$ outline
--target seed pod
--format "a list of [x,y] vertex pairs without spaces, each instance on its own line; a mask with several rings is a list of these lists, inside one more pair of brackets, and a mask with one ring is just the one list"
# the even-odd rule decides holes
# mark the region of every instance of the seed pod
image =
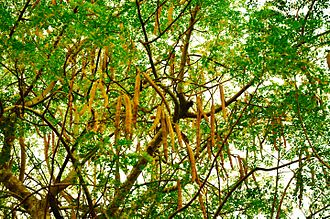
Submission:
[[207,123],[209,122],[208,119],[207,115],[206,114],[203,109],[202,104],[201,97],[199,96],[197,96],[196,101],[197,105],[197,109],[200,110],[200,111],[204,118]]
[[105,47],[104,49],[102,63],[101,68],[102,72],[105,72],[107,66],[108,60],[108,47]]
[[85,103],[82,108],[79,112],[79,116],[81,116],[86,112],[89,107],[88,104]]
[[[193,151],[187,141],[185,141],[187,151],[191,167],[191,171],[192,181],[193,182],[195,181],[197,177],[197,173],[195,159],[193,152]],[[182,140],[183,142],[183,140],[180,129],[178,124],[175,124],[175,126],[177,134],[180,147],[183,148]]]
[[206,209],[204,204],[202,195],[200,192],[199,197],[199,201],[203,215],[203,218],[206,219],[208,218],[207,215]]
[[211,147],[214,147],[215,143],[215,108],[213,103],[212,101],[210,120],[212,121],[210,121],[211,125],[210,123],[211,128],[210,126],[211,130],[209,131],[211,131],[210,135],[212,136],[210,136],[211,140]]
[[196,127],[196,156],[200,155],[199,154],[201,142],[201,137],[200,126],[201,122],[202,114],[199,108],[197,108],[197,112]]
[[178,141],[180,148],[183,148],[183,142],[182,144],[183,139],[182,138],[180,129],[178,124],[176,122],[175,126],[176,134],[177,132]]
[[122,96],[119,96],[117,100],[116,108],[115,119],[115,136],[116,142],[119,138],[120,124],[121,107],[122,105]]
[[164,111],[165,115],[166,123],[167,129],[168,127],[168,131],[170,134],[171,141],[172,147],[173,152],[175,148],[175,136],[172,125],[171,120],[169,115]]
[[133,124],[135,124],[137,120],[137,116],[139,100],[140,92],[140,82],[141,84],[140,76],[140,72],[137,68],[137,74],[135,80],[134,96],[133,99]]
[[157,12],[155,18],[154,32],[152,32],[156,35],[158,33],[159,25],[159,21],[161,14],[162,7],[160,7],[162,6],[158,7]]
[[125,94],[124,96],[125,106],[126,110],[125,113],[125,130],[127,135],[131,135],[132,131],[131,133],[132,127],[132,111],[130,98]]
[[154,122],[151,128],[150,127],[150,131],[152,131],[156,128],[160,121],[162,112],[163,111],[162,109],[162,105],[161,105],[159,106],[158,106],[155,119],[154,118]]
[[45,99],[46,97],[52,90],[55,86],[56,85],[56,81],[52,81],[45,89],[46,90],[43,90],[41,94],[29,101],[25,102],[25,106],[31,106],[37,104]]
[[162,137],[163,148],[165,160],[167,161],[168,159],[168,151],[167,136],[168,132],[167,134],[166,119],[164,114],[164,110],[162,110],[161,121]]
[[195,158],[193,152],[193,151],[190,146],[187,142],[185,142],[186,144],[188,154],[191,167],[192,182],[196,182],[195,181],[197,177],[197,173],[196,166]]
[[178,209],[181,209],[183,205],[182,202],[182,190],[180,180],[177,180],[177,184],[178,194]]
[[74,113],[73,118],[74,116],[73,132],[75,136],[77,136],[79,131],[79,122],[80,118],[77,107],[76,105],[73,110],[73,115]]
[[221,84],[219,85],[220,89],[221,105],[224,119],[226,119],[227,115],[226,114],[226,109],[224,91],[223,87]]
[[168,21],[167,25],[170,25],[173,21],[173,10],[174,8],[172,3],[171,6],[169,8],[167,17]]
[[207,142],[207,151],[209,160],[211,160],[211,156],[212,154],[211,151],[212,153],[211,148],[211,142],[209,139]]
[[91,89],[90,93],[89,102],[89,109],[90,111],[95,97],[97,86],[98,88],[98,80],[94,82]]
[[104,107],[107,108],[109,103],[109,101],[107,93],[106,87],[104,86],[102,81],[99,81],[99,88],[102,94],[102,96],[104,100]]

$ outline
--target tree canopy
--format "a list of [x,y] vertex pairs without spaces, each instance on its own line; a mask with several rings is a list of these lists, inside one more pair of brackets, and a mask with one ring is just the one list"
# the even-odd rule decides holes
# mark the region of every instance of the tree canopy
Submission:
[[309,218],[330,216],[330,177],[330,125],[329,79],[330,57],[326,60],[330,42],[329,0],[276,0],[272,1],[190,0],[65,0],[0,0],[0,217],[5,218],[218,218],[254,218],[258,215],[268,218],[288,218],[296,208]]

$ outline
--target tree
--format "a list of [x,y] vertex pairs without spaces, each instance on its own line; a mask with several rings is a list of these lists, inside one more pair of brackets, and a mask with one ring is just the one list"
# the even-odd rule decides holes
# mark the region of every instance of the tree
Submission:
[[1,186],[0,213],[3,218],[29,217],[34,218],[200,218],[230,218],[238,214],[249,218],[261,214],[269,218],[287,218],[295,208],[299,208],[310,218],[329,214],[329,129],[329,70],[326,64],[326,50],[329,44],[329,2],[325,0],[298,1],[268,1],[263,4],[253,1],[166,0],[132,1],[81,0],[21,1],[2,0],[0,4],[1,25],[0,91],[0,180]]

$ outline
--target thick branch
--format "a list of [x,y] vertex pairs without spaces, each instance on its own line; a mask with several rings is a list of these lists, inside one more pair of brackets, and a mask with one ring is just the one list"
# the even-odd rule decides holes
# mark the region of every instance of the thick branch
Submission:
[[4,169],[0,169],[0,182],[10,191],[15,194],[17,199],[21,201],[24,208],[33,218],[44,218],[44,210],[42,207],[42,202],[36,198],[33,194],[29,192],[27,188],[7,169],[2,168]]
[[[149,161],[144,157],[141,157],[137,164],[134,166],[130,173],[127,177],[126,181],[121,185],[108,210],[107,211],[107,215],[111,217],[115,216],[118,214],[118,210],[120,206],[124,201],[126,197],[129,193],[133,185],[136,181],[138,177],[147,165]],[[150,156],[154,156],[154,153],[158,147],[161,142],[162,138],[162,132],[158,131],[154,138],[150,141],[148,145],[146,150],[147,152]]]
[[15,126],[16,114],[12,114],[14,113],[2,118],[0,122],[0,128],[2,131],[4,136],[3,145],[3,146],[0,153],[0,167],[6,166],[9,161],[10,161],[11,151],[12,150],[15,138]]

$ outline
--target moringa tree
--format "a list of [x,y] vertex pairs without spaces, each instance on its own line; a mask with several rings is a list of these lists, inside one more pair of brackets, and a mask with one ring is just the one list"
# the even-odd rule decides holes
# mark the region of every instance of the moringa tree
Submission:
[[298,207],[308,218],[329,216],[330,153],[329,148],[329,71],[326,65],[326,52],[330,41],[329,0],[266,1],[262,4],[257,1],[163,0],[127,1],[111,0],[21,0],[15,1],[1,0],[0,5],[0,90],[0,215],[4,218],[204,218],[231,218],[237,215],[250,218],[262,215],[268,218],[286,218]]

